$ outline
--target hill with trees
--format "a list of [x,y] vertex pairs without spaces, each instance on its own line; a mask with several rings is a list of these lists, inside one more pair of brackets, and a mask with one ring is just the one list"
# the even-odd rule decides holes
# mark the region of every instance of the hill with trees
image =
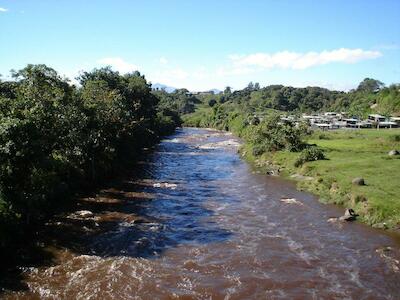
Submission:
[[351,116],[364,118],[371,113],[378,113],[387,116],[396,115],[400,115],[400,84],[393,84],[388,87],[384,87],[383,83],[377,80],[366,78],[361,82],[357,88],[348,92],[338,91],[332,91],[328,89],[319,87],[312,87],[298,88],[280,85],[272,85],[261,88],[258,83],[250,83],[245,89],[234,91],[228,86],[221,94],[198,95],[201,105],[197,106],[198,110],[193,115],[185,117],[188,124],[200,126],[212,126],[216,125],[220,128],[229,127],[227,123],[228,119],[239,115],[244,119],[250,119],[254,116],[262,116],[272,111],[279,111],[292,114],[309,113],[327,111],[347,112]]

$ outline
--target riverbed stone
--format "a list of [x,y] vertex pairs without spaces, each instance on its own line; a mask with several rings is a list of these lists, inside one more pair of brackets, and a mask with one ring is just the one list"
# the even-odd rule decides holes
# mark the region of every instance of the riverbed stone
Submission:
[[356,179],[355,177],[352,181],[352,184],[355,185],[361,186],[365,185],[365,181],[364,178],[358,177]]

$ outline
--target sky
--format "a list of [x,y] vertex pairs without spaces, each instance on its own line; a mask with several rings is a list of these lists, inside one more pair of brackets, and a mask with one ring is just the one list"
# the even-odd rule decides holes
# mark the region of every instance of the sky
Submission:
[[45,63],[73,81],[82,72],[109,65],[115,70],[124,73],[139,70],[151,83],[160,83],[179,88],[187,88],[192,91],[200,91],[230,86],[234,89],[241,89],[251,82],[259,82],[261,86],[281,84],[299,87],[308,86],[319,86],[340,90],[348,90],[355,87],[366,77],[378,79],[388,85],[400,82],[400,0],[343,0],[332,1],[282,0],[216,0],[180,1],[176,0],[142,1],[115,0],[111,1],[39,0],[0,0],[0,73],[5,81],[11,69],[18,70],[30,63],[34,64]]

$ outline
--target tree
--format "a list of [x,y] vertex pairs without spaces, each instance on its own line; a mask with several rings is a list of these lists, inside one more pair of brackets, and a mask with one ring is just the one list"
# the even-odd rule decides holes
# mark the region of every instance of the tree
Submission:
[[247,90],[252,91],[254,90],[254,86],[253,82],[249,82],[249,83],[246,88]]
[[369,93],[378,92],[382,87],[383,89],[384,85],[381,81],[369,78],[365,78],[359,85],[358,84],[357,91],[362,92],[371,92]]

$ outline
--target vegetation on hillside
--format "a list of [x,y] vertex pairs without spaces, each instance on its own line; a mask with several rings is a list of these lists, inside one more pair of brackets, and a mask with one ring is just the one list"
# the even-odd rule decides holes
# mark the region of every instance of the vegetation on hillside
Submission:
[[[242,117],[263,116],[272,110],[288,112],[295,114],[304,113],[310,113],[322,111],[335,111],[339,112],[344,111],[352,116],[365,118],[370,113],[379,113],[387,116],[392,115],[400,115],[400,84],[395,84],[385,88],[380,81],[374,79],[366,78],[359,85],[357,89],[346,92],[332,91],[324,88],[316,87],[297,88],[279,85],[273,85],[262,88],[257,84],[250,83],[246,88],[232,92],[231,88],[227,87],[224,92],[216,95],[208,94],[198,96],[202,104],[197,107],[196,114],[187,119],[189,123],[201,123],[210,126],[215,126],[220,127],[222,123],[221,120],[226,120],[225,115],[231,118],[235,113],[239,113]],[[212,113],[213,117],[208,116]]]

